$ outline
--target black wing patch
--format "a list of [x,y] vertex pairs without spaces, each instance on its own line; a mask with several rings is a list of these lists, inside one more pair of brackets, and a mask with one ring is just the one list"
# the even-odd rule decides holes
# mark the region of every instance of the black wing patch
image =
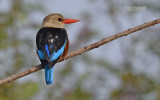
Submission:
[[45,55],[45,58],[48,62],[49,58],[49,54],[50,56],[54,51],[56,52],[64,45],[67,38],[67,35],[65,29],[57,28],[41,28],[38,32],[36,38],[36,42],[38,50],[42,51]]

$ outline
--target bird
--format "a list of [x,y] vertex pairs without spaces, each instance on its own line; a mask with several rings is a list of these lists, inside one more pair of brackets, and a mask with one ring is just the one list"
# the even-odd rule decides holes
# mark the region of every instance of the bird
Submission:
[[79,21],[81,20],[75,19],[65,19],[61,14],[57,13],[53,13],[48,15],[43,19],[42,27],[41,25],[41,27],[37,33],[36,38],[36,44],[37,48],[36,50],[39,60],[40,58],[41,66],[45,67],[44,68],[45,72],[45,80],[47,85],[52,84],[53,80],[53,76],[54,66],[57,62],[58,60],[63,58],[67,55],[69,47],[69,41],[67,33],[64,27],[65,24],[69,24],[74,23]]

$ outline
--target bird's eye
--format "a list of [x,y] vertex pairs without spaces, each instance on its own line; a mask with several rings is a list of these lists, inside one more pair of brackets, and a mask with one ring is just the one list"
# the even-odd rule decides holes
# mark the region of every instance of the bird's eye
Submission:
[[62,18],[58,18],[58,22],[59,20],[60,22],[64,20]]

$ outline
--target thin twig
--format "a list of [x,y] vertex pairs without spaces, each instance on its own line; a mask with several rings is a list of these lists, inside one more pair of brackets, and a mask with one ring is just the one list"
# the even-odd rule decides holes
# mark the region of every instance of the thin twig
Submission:
[[[121,37],[126,36],[132,33],[143,29],[148,27],[153,26],[160,23],[160,19],[155,19],[157,20],[154,20],[150,22],[145,23],[136,27],[134,27],[119,33],[103,39],[99,41],[88,46],[86,46],[82,48],[75,51],[73,51],[66,55],[66,57],[61,59],[59,62],[81,54],[98,47],[114,40]],[[17,79],[32,73],[42,69],[44,68],[40,66],[42,65],[35,65],[37,66],[32,66],[34,67],[27,69],[29,70],[25,70],[24,72],[17,73],[1,80],[0,81],[0,85],[4,84],[9,83]]]

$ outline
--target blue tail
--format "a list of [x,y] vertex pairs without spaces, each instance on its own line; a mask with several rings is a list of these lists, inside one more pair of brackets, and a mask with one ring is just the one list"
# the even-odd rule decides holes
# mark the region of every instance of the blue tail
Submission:
[[45,76],[46,84],[48,85],[52,83],[53,81],[53,75],[54,67],[50,68],[49,69],[48,64],[46,64],[45,69]]

